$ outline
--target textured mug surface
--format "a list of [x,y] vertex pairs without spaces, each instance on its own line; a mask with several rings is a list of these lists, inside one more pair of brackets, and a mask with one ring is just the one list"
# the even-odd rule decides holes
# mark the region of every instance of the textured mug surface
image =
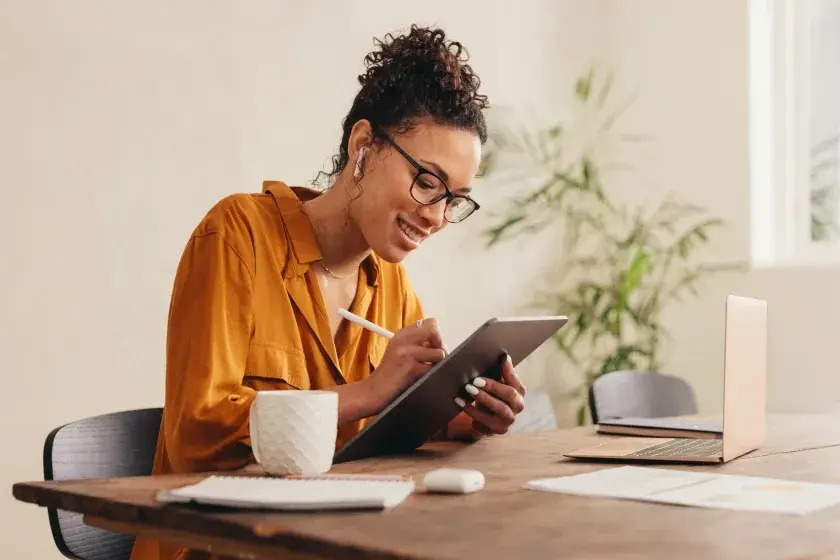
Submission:
[[250,411],[250,427],[252,447],[255,458],[266,473],[275,475],[294,474],[323,474],[331,469],[337,436],[338,394],[332,391],[302,390],[258,391]]

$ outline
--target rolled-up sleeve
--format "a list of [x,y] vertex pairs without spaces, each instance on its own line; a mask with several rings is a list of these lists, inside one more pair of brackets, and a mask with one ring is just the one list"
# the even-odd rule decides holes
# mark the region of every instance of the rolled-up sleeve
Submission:
[[242,467],[251,460],[249,433],[249,409],[255,395],[253,389],[242,385],[254,322],[252,310],[253,284],[251,273],[241,255],[218,233],[206,233],[191,237],[184,251],[176,274],[170,306],[166,350],[166,390],[163,432],[171,466],[175,472],[191,472]]

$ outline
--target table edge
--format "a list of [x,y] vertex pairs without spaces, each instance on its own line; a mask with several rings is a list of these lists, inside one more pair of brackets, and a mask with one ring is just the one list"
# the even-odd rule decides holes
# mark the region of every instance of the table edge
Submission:
[[[158,529],[163,528],[197,536],[224,533],[230,538],[264,545],[281,547],[287,551],[333,558],[369,558],[375,560],[416,560],[428,558],[407,551],[387,549],[353,543],[341,543],[312,534],[301,533],[278,524],[272,526],[270,534],[259,535],[246,525],[235,523],[223,518],[207,516],[205,512],[194,510],[179,504],[170,504],[150,506],[144,504],[140,505],[69,493],[56,487],[38,484],[51,481],[16,482],[13,486],[13,495],[17,500],[46,508],[74,512],[86,517],[94,517],[122,524],[133,524],[143,528]],[[193,527],[198,516],[203,530],[198,532]],[[150,520],[149,513],[157,514],[160,519]],[[90,482],[96,479],[85,479],[66,482]]]

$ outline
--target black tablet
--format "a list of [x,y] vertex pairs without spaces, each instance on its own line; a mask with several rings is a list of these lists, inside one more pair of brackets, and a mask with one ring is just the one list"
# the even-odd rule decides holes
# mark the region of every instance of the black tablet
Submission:
[[555,334],[568,321],[566,316],[536,316],[532,317],[498,317],[489,319],[426,374],[411,385],[355,436],[338,449],[334,457],[334,464],[376,456],[410,452],[425,443],[462,411],[454,401],[459,396],[469,403],[473,399],[463,388],[478,375],[499,381],[501,374],[501,360],[505,354],[510,354],[514,367]]

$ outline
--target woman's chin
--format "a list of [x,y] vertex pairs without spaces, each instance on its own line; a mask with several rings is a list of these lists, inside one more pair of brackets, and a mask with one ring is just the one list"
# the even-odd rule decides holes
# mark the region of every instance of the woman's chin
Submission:
[[398,263],[402,261],[413,251],[418,248],[420,244],[411,239],[398,228],[394,227],[393,235],[381,240],[379,243],[371,243],[372,250],[381,258],[387,262],[394,263]]
[[387,262],[392,263],[399,263],[403,261],[415,247],[411,247],[406,243],[397,242],[402,240],[389,240],[385,242],[372,247],[373,251],[381,258]]
[[402,262],[407,257],[410,252],[410,250],[400,248],[392,244],[388,244],[380,249],[374,248],[374,252],[384,261],[395,264]]

